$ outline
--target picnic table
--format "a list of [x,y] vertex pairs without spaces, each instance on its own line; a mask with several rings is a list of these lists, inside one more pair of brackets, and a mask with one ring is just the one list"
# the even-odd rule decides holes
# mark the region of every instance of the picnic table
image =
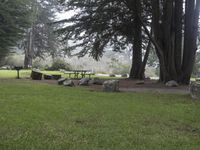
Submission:
[[94,72],[93,74],[91,70],[67,70],[69,71],[65,71],[64,73],[69,75],[69,78],[71,78],[71,75],[74,75],[74,78],[79,78],[79,75],[81,75],[81,78],[85,78],[87,74],[88,75],[90,79],[91,75],[94,75]]

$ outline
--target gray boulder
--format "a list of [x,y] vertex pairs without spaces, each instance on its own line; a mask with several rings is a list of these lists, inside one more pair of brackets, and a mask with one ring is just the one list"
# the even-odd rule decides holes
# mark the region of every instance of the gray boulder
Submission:
[[190,89],[189,87],[190,91],[190,94],[192,98],[196,99],[200,99],[200,82],[191,82],[190,85]]
[[122,74],[121,77],[127,78],[129,76],[126,74]]
[[105,81],[103,84],[103,91],[108,92],[118,92],[119,90],[119,81],[117,80],[107,80],[109,81]]
[[64,81],[68,80],[65,78],[60,78],[58,81],[58,85],[63,85]]
[[64,86],[68,86],[72,87],[75,86],[74,82],[72,80],[68,79],[69,80],[65,80],[63,83]]
[[166,83],[165,85],[169,87],[178,87],[179,85],[176,81],[172,80],[167,82]]
[[99,85],[103,85],[104,82],[105,81],[99,78],[94,78],[92,79],[91,79],[90,83],[93,84]]
[[88,78],[83,78],[79,81],[79,85],[84,86],[88,86],[89,84],[90,79]]

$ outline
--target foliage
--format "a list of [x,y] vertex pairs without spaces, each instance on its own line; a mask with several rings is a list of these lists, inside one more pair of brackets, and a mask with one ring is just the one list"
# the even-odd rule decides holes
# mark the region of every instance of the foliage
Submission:
[[3,133],[0,137],[1,150],[14,149],[64,149],[77,150],[81,148],[83,150],[100,150],[104,149],[119,150],[131,150],[135,149],[142,150],[194,150],[199,149],[200,107],[199,101],[193,101],[188,95],[177,95],[153,93],[113,93],[93,92],[80,88],[68,88],[62,87],[30,81],[16,81],[0,80],[0,104],[5,107],[0,108],[0,133]]
[[128,74],[130,69],[130,66],[121,62],[117,59],[115,58],[111,58],[111,60],[109,64],[109,66],[112,70],[112,73],[117,74]]
[[55,0],[51,0],[47,2],[46,0],[42,1],[32,0],[31,6],[30,4],[32,14],[31,15],[32,20],[32,24],[30,28],[27,30],[26,35],[26,39],[25,37],[23,41],[21,46],[25,49],[25,60],[24,65],[27,66],[32,66],[32,59],[37,58],[44,58],[46,54],[50,54],[53,58],[56,57],[57,52],[59,48],[59,46],[56,34],[52,31],[54,31],[55,24],[54,26],[53,23],[55,19]]
[[3,59],[2,64],[3,65],[8,65],[12,67],[15,66],[23,66],[23,55],[19,54],[11,54],[9,55]]
[[[58,22],[64,24],[63,28],[59,29],[58,32],[61,36],[63,41],[70,44],[66,45],[66,49],[69,54],[75,54],[79,56],[84,56],[88,54],[97,60],[102,57],[107,47],[111,47],[115,51],[120,51],[127,48],[127,47],[132,41],[132,31],[131,27],[133,26],[132,14],[125,4],[120,1],[112,0],[107,1],[107,0],[83,1],[75,0],[63,1],[62,3],[66,8],[66,10],[78,10],[76,14],[70,18]],[[77,48],[81,50],[78,53],[76,52]],[[70,43],[74,42],[74,44]]]
[[71,69],[71,65],[67,63],[63,60],[59,59],[55,59],[57,60],[54,60],[51,67],[47,69],[50,70],[61,70],[59,69],[70,70]]

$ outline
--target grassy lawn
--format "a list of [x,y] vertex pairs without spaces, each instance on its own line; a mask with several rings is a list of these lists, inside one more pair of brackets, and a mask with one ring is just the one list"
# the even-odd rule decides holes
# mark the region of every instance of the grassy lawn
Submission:
[[[16,78],[17,76],[17,71],[15,70],[0,70],[0,78]],[[20,70],[20,77],[23,78],[30,77],[31,73],[31,70]],[[62,74],[60,75],[65,76],[64,73],[62,73],[58,71],[42,71],[43,73],[48,74]]]
[[30,81],[0,80],[0,149],[3,150],[61,150],[198,150],[200,145],[200,102],[192,100],[189,96],[179,95],[144,93],[114,93],[92,92],[82,88],[66,88],[61,86],[44,84]]
[[[16,78],[17,76],[17,71],[15,70],[0,70],[0,78]],[[51,74],[49,75],[54,74],[59,74],[63,76],[61,77],[65,77],[67,78],[69,77],[68,74],[65,74],[59,71],[40,71],[45,74]],[[31,73],[31,70],[20,70],[20,78],[25,78],[30,77]],[[106,77],[103,76],[99,78],[112,79],[123,79],[120,77]],[[95,77],[99,77],[100,76],[91,75],[91,78]],[[79,77],[81,77],[80,75]],[[86,77],[88,77],[87,75]],[[73,78],[73,75],[72,76]]]

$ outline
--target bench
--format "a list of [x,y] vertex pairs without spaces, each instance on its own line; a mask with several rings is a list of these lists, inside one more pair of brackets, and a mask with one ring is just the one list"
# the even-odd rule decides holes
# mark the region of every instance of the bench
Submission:
[[71,70],[69,71],[65,71],[64,74],[67,74],[69,77],[70,79],[73,74],[74,76],[74,78],[78,78],[80,74],[81,76],[81,78],[85,78],[87,75],[90,79],[92,74],[93,75],[95,74],[90,70]]

